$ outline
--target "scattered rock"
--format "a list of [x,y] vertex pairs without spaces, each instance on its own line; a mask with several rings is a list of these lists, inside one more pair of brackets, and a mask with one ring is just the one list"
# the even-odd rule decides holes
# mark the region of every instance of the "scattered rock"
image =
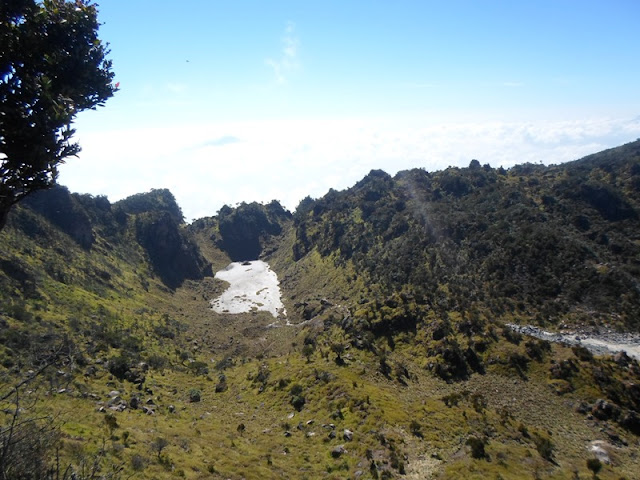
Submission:
[[625,351],[620,351],[614,355],[613,359],[618,365],[623,366],[628,366],[631,361],[631,359],[627,354]]
[[602,399],[598,399],[594,404],[591,411],[592,415],[596,418],[600,420],[605,420],[617,418],[620,412],[620,410],[618,406],[608,401]]
[[169,413],[174,413],[175,411],[175,406],[171,404],[171,405],[168,406],[168,409]]
[[353,432],[348,429],[344,429],[343,436],[344,440],[347,441],[352,441],[353,437]]
[[155,413],[155,411],[149,407],[143,406],[143,408],[142,409],[145,414],[150,415],[154,415]]
[[640,435],[640,416],[635,411],[629,410],[624,413],[619,419],[618,422],[622,427],[631,432],[637,435]]
[[599,461],[607,465],[611,464],[611,453],[613,446],[604,441],[597,440],[590,443],[589,451],[594,454]]
[[347,451],[344,446],[345,445],[339,445],[335,447],[334,447],[331,452],[331,456],[334,458],[338,458],[344,454],[348,452]]

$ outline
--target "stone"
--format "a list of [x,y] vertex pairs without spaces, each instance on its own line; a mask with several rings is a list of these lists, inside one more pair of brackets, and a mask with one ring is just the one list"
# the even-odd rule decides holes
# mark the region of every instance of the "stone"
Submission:
[[353,433],[352,431],[348,429],[344,429],[343,433],[343,437],[345,441],[352,441],[353,437]]
[[331,456],[334,458],[338,458],[344,454],[348,452],[347,451],[344,446],[345,445],[338,445],[331,450]]
[[609,453],[613,447],[606,442],[599,440],[591,442],[589,449],[590,452],[594,454],[599,461],[607,465],[611,464],[611,458]]
[[592,415],[596,418],[600,420],[606,420],[610,419],[615,418],[619,415],[620,411],[619,407],[612,403],[602,399],[598,399],[594,404],[591,411]]

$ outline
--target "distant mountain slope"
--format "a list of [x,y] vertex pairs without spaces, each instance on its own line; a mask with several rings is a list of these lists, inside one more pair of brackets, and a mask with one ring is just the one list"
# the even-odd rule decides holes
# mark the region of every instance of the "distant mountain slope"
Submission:
[[338,263],[349,261],[367,282],[366,298],[385,297],[396,291],[410,292],[416,299],[434,309],[466,311],[472,306],[480,307],[495,316],[519,316],[541,324],[565,322],[580,324],[607,324],[617,328],[638,330],[640,326],[640,141],[558,166],[521,165],[506,171],[472,161],[468,168],[452,168],[433,173],[417,169],[398,173],[394,178],[380,171],[374,171],[350,189],[303,202],[295,215],[296,229],[295,256],[298,260],[314,250]]
[[[639,331],[640,141],[559,166],[523,165],[506,170],[478,164],[436,172],[415,169],[392,176],[375,170],[349,189],[302,201],[293,215],[277,203],[244,203],[188,225],[169,190],[154,190],[112,203],[105,197],[71,194],[64,186],[33,196],[13,210],[0,240],[0,474],[22,468],[20,478],[261,479],[269,478],[558,479],[592,478],[595,468],[602,480],[632,479],[640,469],[640,363],[621,353],[600,358],[581,346],[570,347],[528,337],[506,324],[543,323],[550,330],[572,325],[579,329]],[[231,261],[265,259],[278,275],[290,326],[259,310],[234,316],[213,312],[209,302],[226,288],[211,275]]]

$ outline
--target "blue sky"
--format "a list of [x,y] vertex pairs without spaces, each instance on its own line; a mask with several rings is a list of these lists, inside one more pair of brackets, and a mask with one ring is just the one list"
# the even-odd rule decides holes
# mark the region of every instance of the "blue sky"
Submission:
[[321,197],[329,188],[346,189],[375,167],[392,173],[415,166],[437,171],[450,165],[467,166],[472,157],[495,166],[529,162],[557,163],[640,138],[640,64],[639,3],[635,0],[445,1],[236,1],[232,2],[141,0],[130,2],[110,0],[100,4],[101,38],[108,42],[120,91],[101,110],[81,113],[75,124],[83,151],[61,168],[60,182],[75,191],[108,195],[112,201],[153,188],[171,188],[189,219],[215,214],[223,204],[276,199],[292,210],[303,196]]

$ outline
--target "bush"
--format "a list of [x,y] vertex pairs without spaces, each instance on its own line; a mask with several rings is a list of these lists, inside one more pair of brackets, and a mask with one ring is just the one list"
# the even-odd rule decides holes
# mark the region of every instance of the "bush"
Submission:
[[135,454],[134,454],[131,459],[131,464],[134,471],[141,471],[145,469],[147,464],[147,460],[143,457],[141,455]]
[[554,446],[550,438],[539,434],[535,434],[533,438],[536,448],[541,457],[549,462],[553,462],[553,454]]
[[602,468],[602,464],[600,460],[596,458],[590,458],[586,460],[586,465],[589,470],[593,473],[594,478],[596,477],[599,472]]
[[301,410],[304,406],[306,402],[304,396],[299,395],[292,397],[290,404],[298,411],[302,411]]
[[466,445],[470,447],[472,457],[476,459],[483,459],[487,457],[485,449],[485,441],[476,437],[471,437],[466,440]]
[[192,403],[200,402],[201,400],[201,394],[200,390],[196,389],[191,389],[189,392],[189,401]]
[[421,431],[421,427],[420,423],[415,420],[412,420],[410,424],[410,430],[413,435],[419,438],[423,438],[423,435]]
[[131,368],[134,363],[132,359],[128,355],[120,354],[119,356],[112,358],[109,362],[109,372],[117,378],[121,380],[124,380],[127,373]]
[[156,370],[163,370],[166,365],[168,361],[164,355],[156,354],[151,354],[147,360],[148,365],[152,368]]
[[195,361],[191,363],[190,363],[188,367],[195,375],[208,375],[209,371],[208,366],[206,362],[199,361]]

